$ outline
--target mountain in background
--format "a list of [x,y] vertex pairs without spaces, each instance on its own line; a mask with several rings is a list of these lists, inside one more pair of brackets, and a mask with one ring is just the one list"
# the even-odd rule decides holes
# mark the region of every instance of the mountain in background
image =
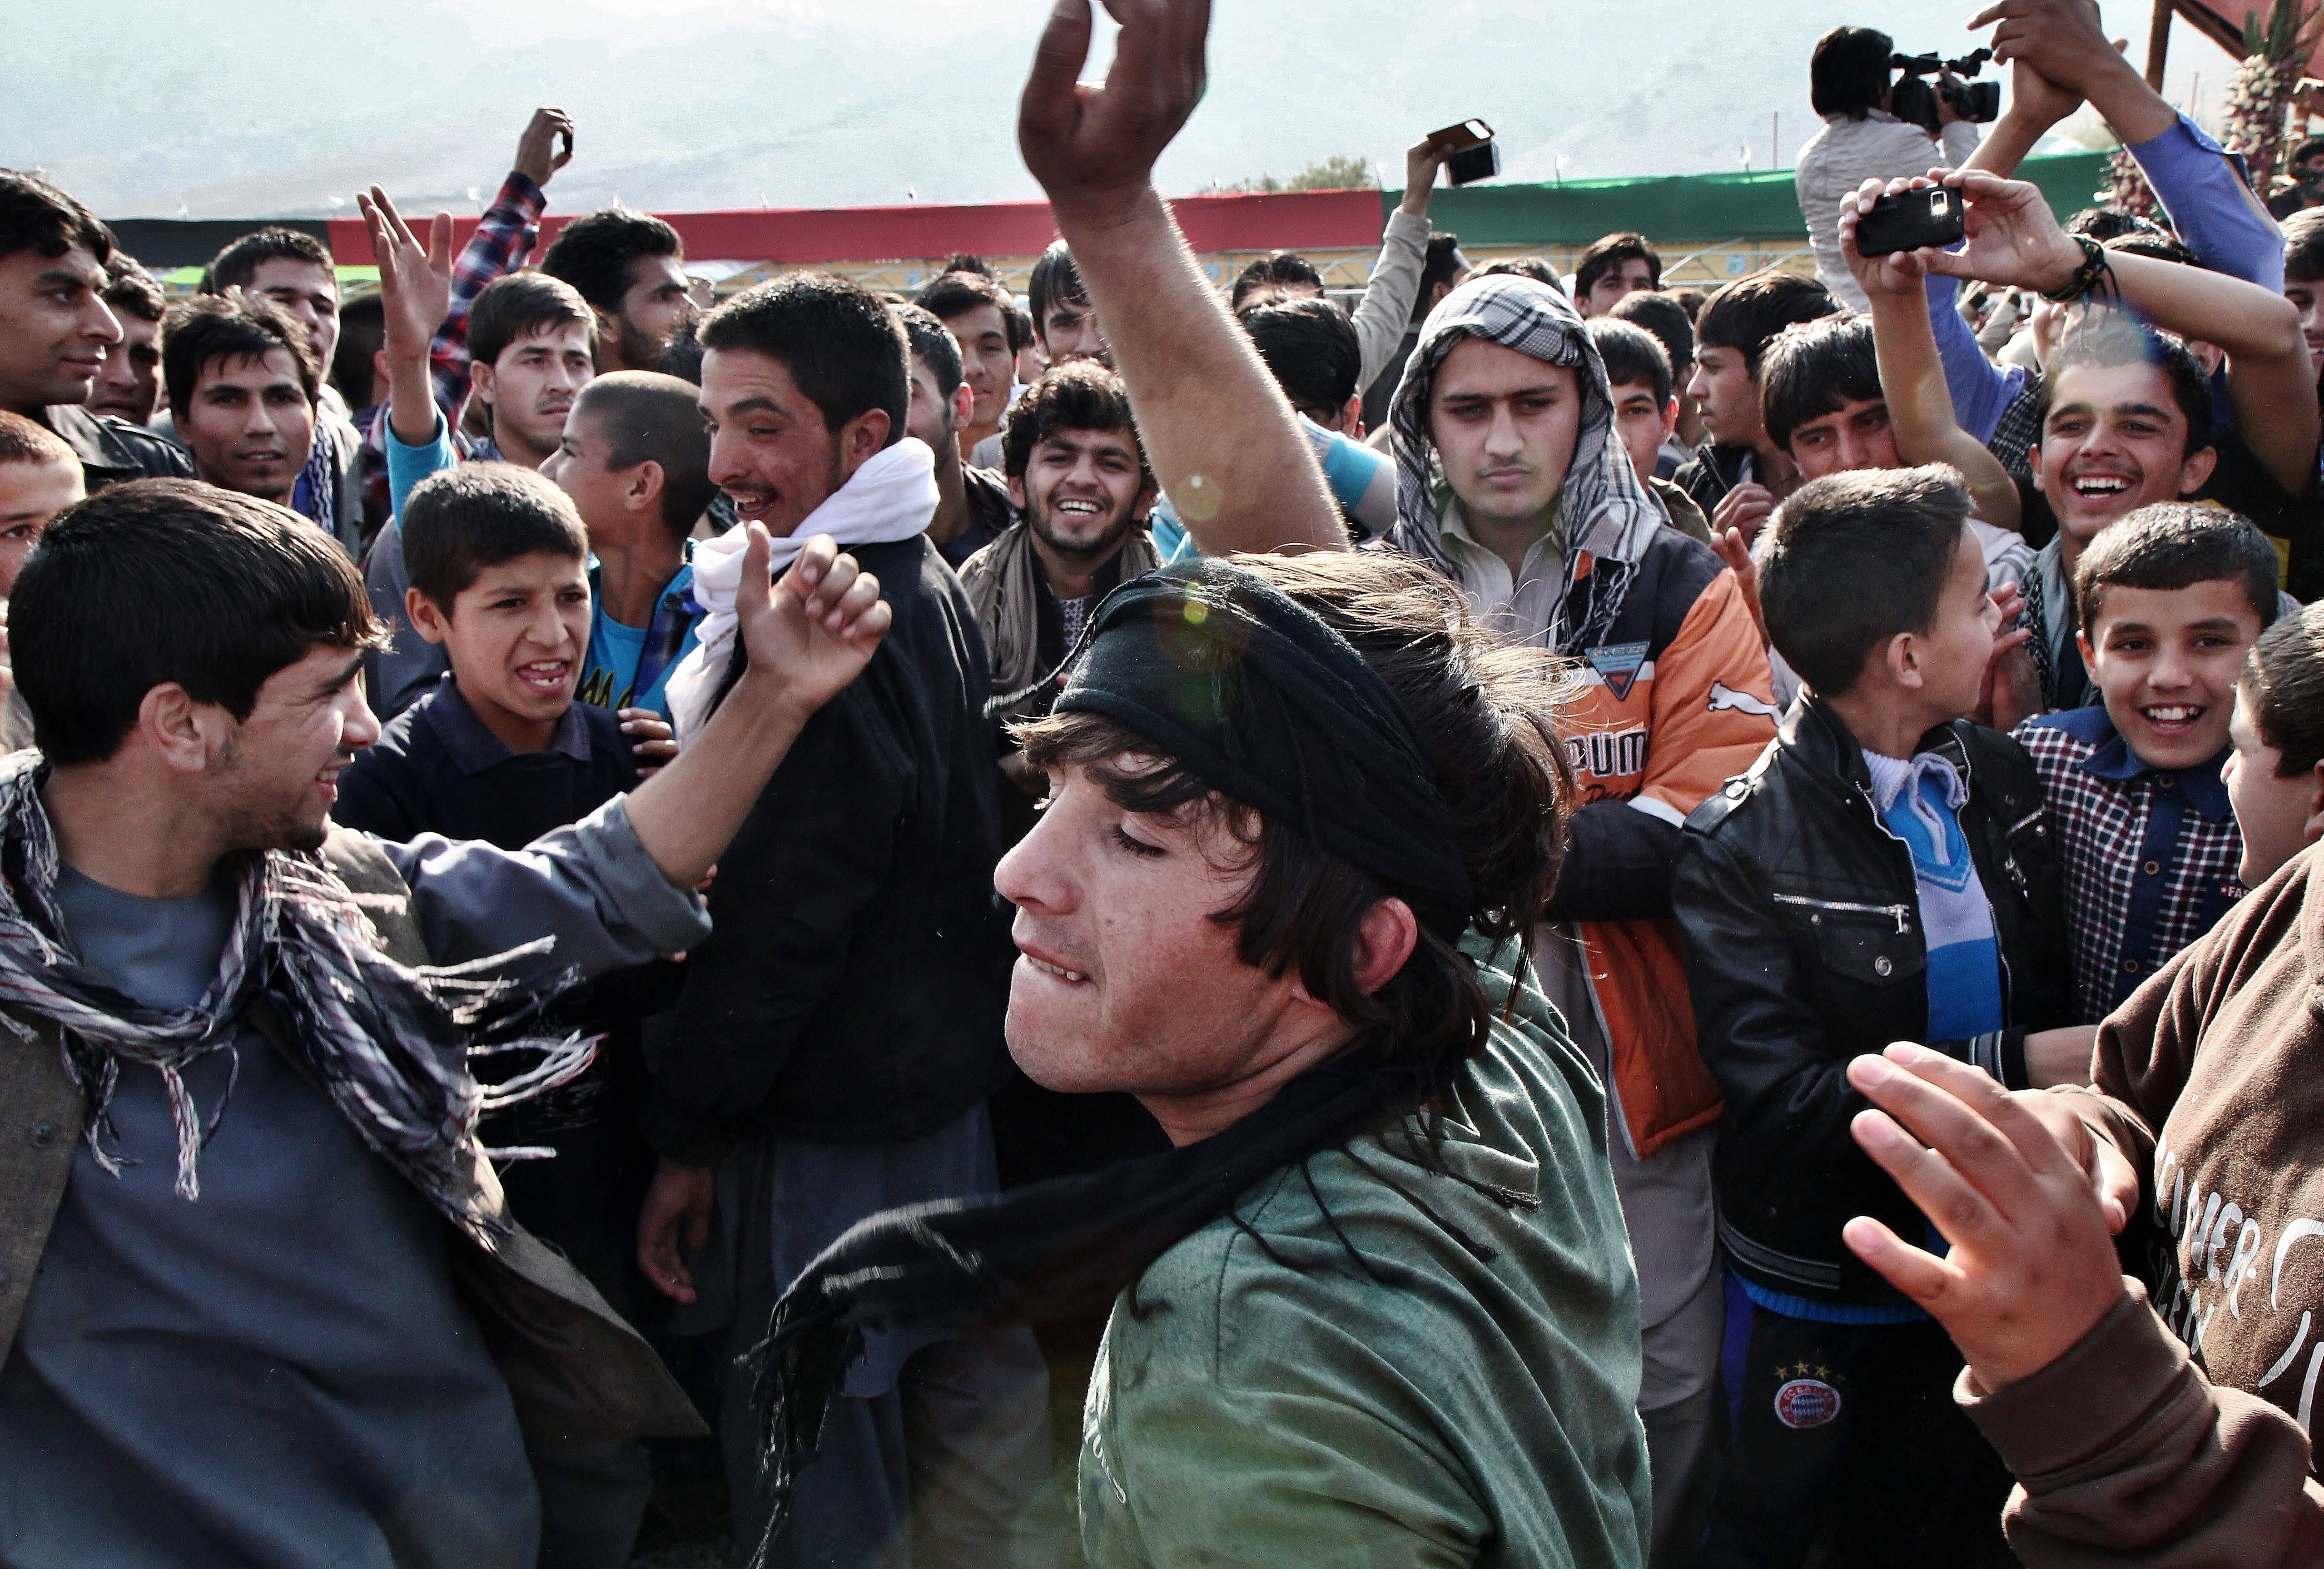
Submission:
[[[1015,101],[1048,6],[1044,0],[409,0],[398,6],[370,0],[126,0],[100,9],[0,0],[8,49],[0,73],[0,164],[41,168],[107,217],[352,217],[355,190],[377,180],[410,208],[470,211],[492,196],[532,106],[560,104],[578,119],[578,155],[552,184],[551,207],[575,212],[615,200],[661,210],[968,202],[1038,198],[1015,148]],[[1432,128],[1476,115],[1497,126],[1509,180],[1568,179],[1728,170],[1768,167],[1772,115],[1779,115],[1783,167],[1815,127],[1807,96],[1808,52],[1835,14],[1793,0],[1721,7],[1665,0],[1217,0],[1206,100],[1160,164],[1158,184],[1174,195],[1358,152],[1400,186],[1403,146]],[[1974,46],[1963,0],[1892,0],[1857,17],[1891,32],[1902,48],[1961,53]],[[2182,28],[2174,41],[2173,97],[2197,68],[2225,84],[2226,57]],[[2145,5],[2114,0],[2107,22],[2144,42]]]

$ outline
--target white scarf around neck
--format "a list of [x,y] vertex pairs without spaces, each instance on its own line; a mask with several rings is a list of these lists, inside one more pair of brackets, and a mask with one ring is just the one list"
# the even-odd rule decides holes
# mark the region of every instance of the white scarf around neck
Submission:
[[[787,536],[774,539],[771,570],[779,577],[813,537],[828,533],[841,548],[902,541],[926,531],[939,501],[932,451],[918,438],[905,438],[868,459]],[[695,547],[693,596],[707,614],[698,631],[699,644],[669,677],[667,692],[679,743],[688,744],[705,722],[730,660],[739,625],[736,608],[749,531],[740,526]]]

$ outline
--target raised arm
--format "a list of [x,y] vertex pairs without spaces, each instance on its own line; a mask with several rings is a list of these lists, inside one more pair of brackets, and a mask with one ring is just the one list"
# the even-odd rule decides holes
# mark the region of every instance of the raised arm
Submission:
[[434,441],[441,427],[430,373],[430,343],[447,311],[451,293],[451,215],[438,212],[423,245],[382,188],[375,186],[356,198],[367,225],[374,261],[379,270],[384,320],[384,346],[389,364],[389,432],[409,448],[423,448]]
[[[1978,516],[1990,524],[2014,531],[2019,527],[2021,507],[2015,483],[1994,454],[1957,422],[1928,304],[1925,264],[1914,252],[1865,258],[1856,246],[1856,225],[1885,189],[1877,180],[1867,180],[1858,193],[1843,201],[1838,219],[1842,256],[1869,303],[1883,397],[1886,402],[1897,456],[1908,465],[1946,463],[1960,470],[1969,486]],[[1888,189],[1904,190],[1924,180],[1892,181]]]
[[[2241,438],[2270,475],[2292,495],[2303,494],[2313,482],[2319,432],[2318,389],[2297,311],[2282,296],[2254,283],[2210,271],[2117,252],[2106,254],[2123,303],[2155,327],[2220,346],[2228,355],[2227,379]],[[2085,261],[2082,245],[2061,228],[2037,186],[1976,171],[1950,173],[1943,182],[1965,197],[1969,243],[1959,254],[1926,249],[1915,254],[1932,271],[2051,292],[2068,287]]]
[[1429,231],[1428,213],[1435,179],[1445,157],[1432,140],[1425,139],[1406,150],[1406,186],[1398,207],[1387,219],[1381,250],[1370,272],[1365,293],[1352,316],[1360,347],[1360,388],[1369,388],[1388,367],[1408,327],[1418,295]]
[[1102,86],[1079,82],[1093,32],[1089,0],[1058,0],[1039,45],[1020,106],[1019,144],[1028,169],[1043,186],[1126,383],[1154,473],[1204,553],[1346,547],[1347,537],[1292,408],[1259,357],[1216,299],[1150,180],[1154,162],[1191,114],[1204,89],[1209,0],[1107,0],[1108,11],[1121,23],[1115,57]]
[[466,331],[475,300],[487,285],[522,264],[537,236],[539,221],[546,205],[545,186],[573,157],[575,127],[571,116],[560,108],[537,108],[521,136],[509,175],[451,268],[447,309],[433,337],[431,358],[437,400],[451,419],[466,398],[471,378]]

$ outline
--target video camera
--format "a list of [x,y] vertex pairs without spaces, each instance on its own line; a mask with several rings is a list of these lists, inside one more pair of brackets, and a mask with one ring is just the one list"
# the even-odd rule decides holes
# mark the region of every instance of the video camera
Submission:
[[1890,112],[1900,120],[1920,125],[1934,138],[1941,129],[1937,98],[1941,93],[1960,118],[1982,125],[1997,120],[2000,108],[2000,84],[1997,81],[1965,81],[1932,84],[1921,78],[1947,71],[1960,78],[1976,78],[1992,56],[1990,49],[1980,48],[1966,57],[1947,60],[1933,53],[1914,56],[1893,54],[1889,64],[1901,74],[1892,88]]

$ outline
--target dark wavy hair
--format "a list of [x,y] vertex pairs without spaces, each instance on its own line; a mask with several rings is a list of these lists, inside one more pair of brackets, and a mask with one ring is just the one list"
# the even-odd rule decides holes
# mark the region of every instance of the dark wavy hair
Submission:
[[[1575,789],[1555,716],[1568,689],[1558,666],[1545,651],[1497,642],[1471,616],[1457,586],[1414,561],[1384,552],[1237,557],[1236,564],[1260,576],[1345,636],[1397,697],[1426,754],[1475,893],[1470,928],[1495,943],[1523,934],[1545,906],[1555,884]],[[1471,957],[1425,927],[1403,969],[1376,992],[1363,992],[1354,974],[1354,941],[1365,915],[1385,897],[1418,898],[1324,849],[1296,827],[1222,796],[1175,758],[1151,762],[1154,744],[1110,718],[1067,711],[1017,727],[1015,735],[1034,769],[1081,766],[1122,809],[1221,823],[1252,873],[1244,894],[1210,918],[1237,931],[1240,960],[1278,978],[1295,968],[1312,994],[1433,1084],[1485,1046],[1495,1014]]]
[[2324,603],[2282,617],[2263,633],[2248,657],[2241,681],[2250,697],[2262,739],[2281,753],[2280,778],[2309,773],[2324,756]]

